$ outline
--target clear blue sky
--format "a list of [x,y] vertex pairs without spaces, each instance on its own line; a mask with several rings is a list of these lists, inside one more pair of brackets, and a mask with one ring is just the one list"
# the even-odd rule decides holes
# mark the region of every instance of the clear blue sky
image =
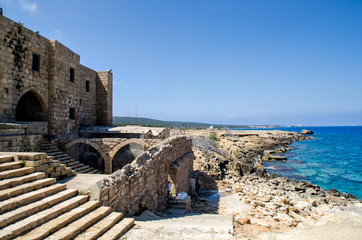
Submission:
[[343,125],[362,124],[362,0],[356,0],[287,0],[283,1],[233,0],[123,0],[116,1],[64,0],[59,1],[41,0],[0,0],[4,15],[32,30],[50,39],[56,39],[80,55],[82,64],[97,70],[106,70],[111,68],[114,75],[114,91],[113,116],[135,116],[137,107],[137,116],[166,120],[197,121],[211,123],[238,124],[270,124]]

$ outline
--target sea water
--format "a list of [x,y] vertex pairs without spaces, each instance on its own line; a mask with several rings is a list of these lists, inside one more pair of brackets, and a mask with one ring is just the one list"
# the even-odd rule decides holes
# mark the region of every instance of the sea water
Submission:
[[287,177],[299,180],[304,180],[318,185],[325,190],[334,188],[341,192],[350,193],[362,200],[362,127],[357,126],[355,127],[305,127],[301,128],[297,127],[281,128],[277,128],[280,130],[301,132],[302,129],[312,130],[315,134],[313,135],[314,139],[294,142],[290,145],[291,150],[284,154],[288,160],[284,162],[274,161],[264,161],[263,165],[269,173],[277,173]]

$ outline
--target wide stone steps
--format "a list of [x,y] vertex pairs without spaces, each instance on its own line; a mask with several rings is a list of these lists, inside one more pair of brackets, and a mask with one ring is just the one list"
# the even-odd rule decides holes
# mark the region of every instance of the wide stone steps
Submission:
[[0,202],[0,213],[2,213],[19,207],[26,204],[36,201],[53,194],[66,189],[66,185],[64,184],[55,184],[50,186],[33,191],[23,194],[13,198],[10,198]]
[[1,156],[0,157],[0,163],[10,162],[13,161],[13,156],[11,155],[3,155]]
[[43,239],[53,233],[70,223],[76,219],[84,215],[98,207],[101,204],[97,201],[88,201],[82,205],[49,221],[41,225],[37,228],[29,232],[24,235],[17,238],[18,240],[23,239],[21,240],[36,239]]
[[55,178],[45,178],[47,179],[43,179],[37,180],[33,182],[27,183],[11,188],[0,190],[0,201],[25,193],[53,184],[57,181],[56,180]]
[[45,178],[45,173],[39,172],[34,172],[34,173],[27,175],[12,178],[0,181],[0,190],[7,188],[14,187],[21,184]]
[[48,209],[39,212],[21,220],[2,229],[0,233],[0,238],[5,240],[13,238],[29,230],[33,229],[41,224],[62,214],[74,208],[87,201],[88,197],[86,196],[78,196],[60,203]]
[[99,236],[98,240],[110,240],[117,239],[127,231],[134,223],[134,219],[132,218],[124,218],[122,221],[115,225],[113,227],[100,237]]
[[4,171],[0,172],[0,180],[7,179],[15,177],[17,177],[21,176],[35,172],[35,168],[33,167],[25,167],[17,169],[16,169]]
[[[0,157],[0,165],[9,167],[0,168],[0,175],[2,180],[0,180],[0,239],[48,239],[115,239],[120,236],[132,226],[134,221],[133,219],[122,219],[122,213],[111,212],[111,208],[103,206],[101,207],[99,201],[88,201],[88,195],[78,195],[78,190],[66,189],[66,184],[57,184],[55,179],[51,178],[46,178],[44,173],[33,172],[36,169],[29,167],[21,167],[23,164],[11,164],[17,162],[13,161],[12,157]],[[17,169],[8,169],[14,166]]]
[[4,163],[1,163],[0,166],[0,171],[10,170],[12,169],[16,169],[22,167],[22,163],[20,162],[8,162]]
[[113,226],[122,218],[123,214],[121,213],[116,212],[112,212],[105,218],[95,224],[79,235],[74,239],[79,240],[90,240],[95,239],[105,232],[110,228]]
[[69,189],[65,190],[40,200],[24,206],[18,208],[9,212],[3,213],[5,214],[0,215],[0,227],[3,227],[21,219],[27,216],[50,207],[72,197],[76,195],[78,191],[73,189]]
[[102,206],[104,207],[100,207],[81,218],[73,222],[67,226],[61,229],[45,239],[50,240],[71,239],[72,239],[80,233],[92,225],[96,222],[101,219],[107,215],[111,212],[111,208]]
[[49,156],[52,156],[54,160],[57,160],[69,167],[74,171],[78,173],[103,173],[100,171],[94,171],[94,168],[91,168],[91,167],[73,159],[63,152],[54,144],[48,139],[44,139],[42,143],[42,150],[46,152]]

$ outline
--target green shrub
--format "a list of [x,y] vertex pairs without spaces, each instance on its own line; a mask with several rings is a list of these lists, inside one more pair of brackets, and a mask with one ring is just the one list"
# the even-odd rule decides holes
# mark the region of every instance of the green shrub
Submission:
[[217,136],[216,137],[215,133],[210,133],[209,137],[208,138],[212,140],[218,141],[219,140]]

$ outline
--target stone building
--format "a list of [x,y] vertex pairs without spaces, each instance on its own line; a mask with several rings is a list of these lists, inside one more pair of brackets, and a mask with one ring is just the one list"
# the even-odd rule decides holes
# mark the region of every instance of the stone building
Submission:
[[0,122],[48,122],[48,136],[57,137],[75,132],[82,126],[101,125],[112,125],[112,86],[113,76],[110,71],[97,72],[80,64],[80,56],[55,40],[49,40],[0,14]]

